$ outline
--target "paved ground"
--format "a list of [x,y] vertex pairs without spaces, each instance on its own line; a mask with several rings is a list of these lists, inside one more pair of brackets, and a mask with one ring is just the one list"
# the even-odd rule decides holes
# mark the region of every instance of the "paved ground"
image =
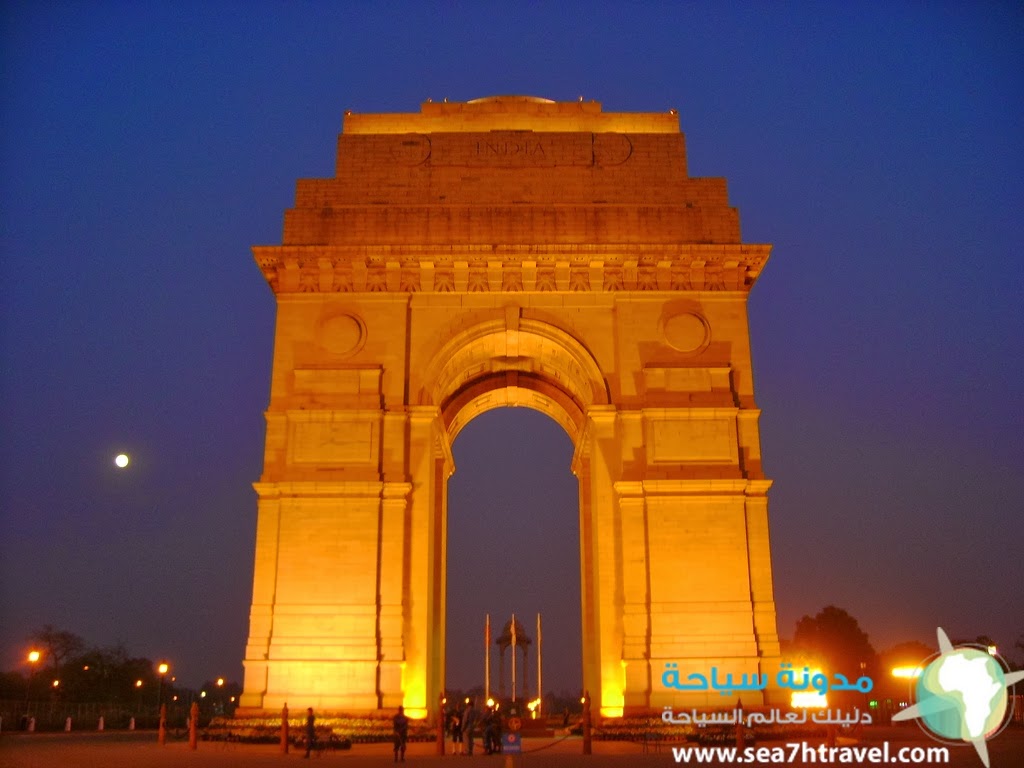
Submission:
[[[305,764],[302,751],[283,755],[276,746],[225,745],[201,742],[197,751],[192,752],[185,741],[170,740],[163,748],[157,744],[154,732],[107,732],[103,733],[51,734],[0,734],[0,768],[178,768],[240,768]],[[582,756],[579,737],[563,740],[525,740],[523,756],[436,756],[434,744],[411,744],[407,753],[406,765],[410,766],[479,765],[492,768],[611,768],[622,768],[676,765],[671,749],[644,753],[641,745],[621,742],[594,742],[594,755]],[[394,763],[389,744],[356,745],[351,751],[329,753],[308,762],[314,765],[335,765],[341,768],[377,768]],[[1024,729],[1014,728],[1006,731],[989,743],[991,768],[1019,768],[1024,765]],[[891,753],[900,747],[931,747],[939,746],[915,729],[904,728],[879,728],[868,732],[859,746],[877,746],[888,740]],[[955,768],[980,768],[981,763],[971,747],[950,747],[949,765]],[[762,742],[757,747],[782,747],[782,743]],[[798,760],[791,765],[806,766],[823,764]],[[772,763],[758,762],[753,765],[768,765]],[[865,762],[854,765],[872,765]]]

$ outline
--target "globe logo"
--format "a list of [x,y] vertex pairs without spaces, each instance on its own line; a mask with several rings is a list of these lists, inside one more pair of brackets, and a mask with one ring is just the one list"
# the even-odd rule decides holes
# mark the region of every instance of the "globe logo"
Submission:
[[972,743],[983,764],[988,768],[989,762],[986,740],[996,735],[1005,723],[1008,705],[1007,687],[1024,677],[1024,672],[1005,674],[998,660],[987,652],[973,647],[953,647],[945,632],[940,627],[937,631],[940,654],[926,665],[918,679],[914,691],[916,703],[893,716],[893,722],[918,718],[927,730],[937,739]]
[[1001,666],[986,652],[972,648],[959,648],[950,653],[941,655],[928,664],[918,679],[916,690],[916,696],[924,725],[935,734],[948,739],[970,741],[982,737],[987,737],[999,729],[1006,712],[1008,698],[1005,679]]

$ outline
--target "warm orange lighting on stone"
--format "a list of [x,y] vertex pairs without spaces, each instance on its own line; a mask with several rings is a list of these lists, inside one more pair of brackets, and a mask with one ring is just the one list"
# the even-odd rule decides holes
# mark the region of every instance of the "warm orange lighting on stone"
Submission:
[[[690,178],[676,113],[605,113],[598,102],[556,102],[530,97],[496,97],[464,103],[425,102],[418,114],[345,115],[334,178],[300,180],[281,243],[252,249],[277,300],[277,316],[263,470],[259,483],[253,592],[242,708],[278,713],[287,701],[330,712],[404,708],[411,717],[424,716],[445,688],[446,481],[454,471],[451,441],[474,416],[511,405],[543,411],[561,425],[576,445],[572,468],[579,481],[584,687],[603,716],[727,702],[664,688],[659,679],[665,662],[679,661],[696,673],[714,666],[736,676],[776,670],[779,656],[767,521],[768,480],[763,474],[747,320],[747,296],[769,255],[770,246],[743,243],[723,178]],[[744,705],[767,703],[769,695],[743,695]]]

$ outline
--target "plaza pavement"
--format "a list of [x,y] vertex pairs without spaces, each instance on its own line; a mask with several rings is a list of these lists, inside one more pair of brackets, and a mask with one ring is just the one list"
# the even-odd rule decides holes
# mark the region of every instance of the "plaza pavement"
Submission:
[[[102,733],[0,734],[0,768],[223,768],[304,765],[303,750],[293,750],[285,756],[276,745],[246,745],[200,742],[196,751],[190,750],[186,741],[170,740],[162,747],[156,743],[155,732],[109,732]],[[405,764],[409,766],[480,766],[484,768],[568,768],[624,768],[675,765],[670,747],[645,753],[639,744],[623,742],[594,742],[594,755],[582,756],[579,737],[562,740],[525,739],[523,755],[514,757],[502,755],[436,756],[434,743],[410,743]],[[388,744],[357,744],[349,751],[327,752],[308,761],[310,765],[334,765],[340,768],[376,768],[393,764],[393,752]],[[1024,764],[1024,728],[1010,728],[989,743],[991,768],[1018,768]],[[937,743],[922,735],[916,728],[873,728],[860,744],[869,746],[889,740],[892,751],[901,746],[935,747]],[[971,747],[951,747],[949,766],[956,768],[980,768],[981,763]],[[790,765],[809,766],[815,763],[797,761]],[[772,742],[759,742],[757,746],[777,746]]]

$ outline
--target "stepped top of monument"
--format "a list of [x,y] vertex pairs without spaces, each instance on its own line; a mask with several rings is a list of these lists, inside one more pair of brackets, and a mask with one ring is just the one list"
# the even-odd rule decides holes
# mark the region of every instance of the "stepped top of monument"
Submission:
[[679,133],[678,115],[674,109],[655,113],[603,112],[601,103],[593,100],[561,102],[539,97],[522,95],[498,95],[461,102],[426,100],[418,113],[363,114],[345,111],[343,134],[447,133],[481,132],[495,130],[531,130],[541,132],[580,132]]
[[[643,258],[667,263],[670,258],[652,255],[660,248],[677,253],[680,247],[741,245],[739,214],[729,203],[725,179],[688,176],[685,141],[675,109],[656,113],[604,112],[599,101],[562,102],[531,96],[489,96],[464,102],[426,101],[416,113],[368,114],[345,113],[334,177],[298,180],[294,206],[285,212],[282,247],[318,248],[318,258],[327,258],[328,249],[401,248],[409,259],[414,249],[433,249],[449,260],[456,249],[489,248],[489,258],[501,248],[544,248],[547,259],[558,248],[580,249],[579,259],[593,262],[599,249],[609,250],[609,258],[623,259],[620,246],[645,244]],[[264,249],[261,264],[273,273],[283,256]],[[722,248],[713,256],[701,251],[700,261],[725,257]],[[766,250],[755,258],[762,264]]]

